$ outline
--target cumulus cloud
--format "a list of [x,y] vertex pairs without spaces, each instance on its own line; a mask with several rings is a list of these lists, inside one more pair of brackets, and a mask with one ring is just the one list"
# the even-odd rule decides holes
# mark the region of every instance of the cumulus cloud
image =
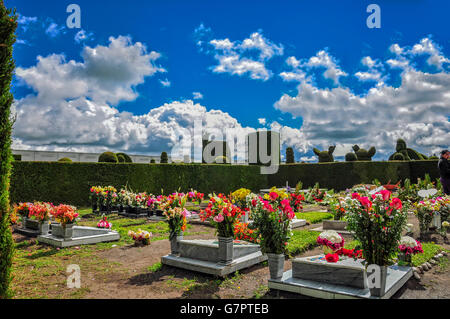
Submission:
[[165,80],[159,80],[160,84],[164,87],[169,87],[171,86],[171,82],[166,78]]
[[81,30],[75,34],[74,38],[75,42],[80,43],[84,41],[85,41],[89,40],[93,38],[93,34],[92,32],[88,32],[84,30]]
[[266,124],[266,119],[264,118],[259,118],[258,120],[259,124],[264,125]]
[[201,24],[195,31],[197,43],[201,50],[213,55],[218,64],[211,68],[214,73],[226,73],[241,76],[247,75],[252,79],[261,80],[265,81],[272,77],[272,72],[266,68],[266,62],[274,57],[283,55],[284,51],[283,45],[278,45],[263,36],[261,32],[254,32],[247,38],[241,41],[232,41],[228,38],[222,39],[210,39],[212,31]]

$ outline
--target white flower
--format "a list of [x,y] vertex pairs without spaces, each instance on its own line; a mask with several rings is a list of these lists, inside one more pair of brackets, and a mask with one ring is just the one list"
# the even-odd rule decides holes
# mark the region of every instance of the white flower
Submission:
[[328,230],[323,232],[318,236],[325,239],[326,239],[332,243],[334,244],[336,243],[340,243],[342,242],[342,238],[336,231],[330,230]]
[[412,248],[417,246],[417,243],[415,239],[409,236],[403,236],[400,241],[400,244],[405,246],[410,247]]

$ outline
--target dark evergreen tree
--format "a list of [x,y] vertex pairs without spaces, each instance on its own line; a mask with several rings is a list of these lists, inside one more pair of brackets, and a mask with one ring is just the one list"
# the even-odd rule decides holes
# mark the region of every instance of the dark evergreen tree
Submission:
[[3,0],[0,0],[0,299],[11,298],[11,291],[9,286],[12,279],[11,274],[12,261],[14,252],[14,243],[12,237],[10,223],[10,210],[9,191],[11,168],[11,163],[13,159],[11,151],[11,136],[13,121],[11,114],[11,106],[14,98],[11,92],[11,83],[15,67],[13,56],[13,45],[16,41],[15,32],[17,25],[17,16],[15,11],[6,8]]
[[287,147],[286,150],[286,162],[287,164],[292,163],[296,162],[295,161],[293,148],[291,147]]
[[166,152],[162,152],[161,155],[160,163],[168,163],[168,156]]

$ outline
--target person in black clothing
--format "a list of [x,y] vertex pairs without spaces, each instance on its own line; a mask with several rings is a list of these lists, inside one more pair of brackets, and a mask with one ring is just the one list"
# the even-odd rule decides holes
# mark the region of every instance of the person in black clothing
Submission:
[[450,151],[446,150],[441,151],[441,156],[438,165],[440,176],[440,180],[443,188],[443,192],[447,195],[450,195],[450,164],[448,160],[450,156]]

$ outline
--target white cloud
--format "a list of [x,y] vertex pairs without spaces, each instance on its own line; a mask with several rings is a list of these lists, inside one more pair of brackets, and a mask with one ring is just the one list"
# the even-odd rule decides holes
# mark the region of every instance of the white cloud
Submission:
[[361,81],[375,81],[381,83],[386,78],[382,76],[384,71],[384,68],[382,63],[376,59],[372,59],[370,56],[366,56],[361,60],[361,64],[367,67],[369,69],[366,71],[362,72],[360,71],[355,73],[355,76]]
[[[232,41],[228,38],[222,39],[212,39],[208,42],[213,51],[207,51],[215,56],[213,57],[218,61],[217,65],[211,68],[214,73],[226,73],[241,76],[247,75],[252,79],[267,81],[272,76],[272,72],[266,68],[266,62],[276,56],[283,55],[284,48],[281,44],[277,45],[267,39],[259,32],[254,32],[247,38],[241,41]],[[210,37],[211,29],[205,27],[201,24],[195,31],[196,38],[201,38],[197,41],[197,45],[203,49],[204,41],[202,38]]]
[[266,125],[266,119],[264,118],[258,118],[258,120],[259,124],[264,125]]
[[171,82],[166,78],[165,80],[159,80],[160,84],[164,87],[169,87],[171,86]]
[[54,22],[51,22],[47,28],[45,32],[47,34],[51,37],[55,37],[59,35],[65,28],[64,26],[60,26]]
[[93,38],[93,34],[92,32],[88,32],[84,30],[79,30],[81,31],[77,32],[74,38],[74,40],[78,43],[82,43],[80,42],[85,41],[89,40]]
[[26,17],[28,16],[19,15],[17,22],[21,27],[24,32],[26,32],[31,24],[33,24],[37,22],[37,17]]
[[193,93],[193,98],[194,100],[199,99],[203,99],[203,95],[199,92],[193,92],[192,95]]
[[299,84],[297,96],[283,95],[280,100],[276,102],[275,107],[281,111],[290,113],[296,117],[301,116],[304,123],[300,131],[304,134],[307,141],[326,148],[329,144],[362,144],[368,147],[376,146],[379,151],[378,155],[387,155],[395,150],[395,140],[400,137],[405,138],[410,146],[428,154],[440,147],[448,147],[448,142],[450,138],[450,124],[448,120],[450,105],[450,96],[447,91],[450,86],[450,75],[446,73],[429,74],[414,70],[409,70],[402,73],[402,85],[398,88],[384,85],[370,90],[365,96],[356,96],[347,88],[339,87],[331,89],[320,89],[307,82]]

